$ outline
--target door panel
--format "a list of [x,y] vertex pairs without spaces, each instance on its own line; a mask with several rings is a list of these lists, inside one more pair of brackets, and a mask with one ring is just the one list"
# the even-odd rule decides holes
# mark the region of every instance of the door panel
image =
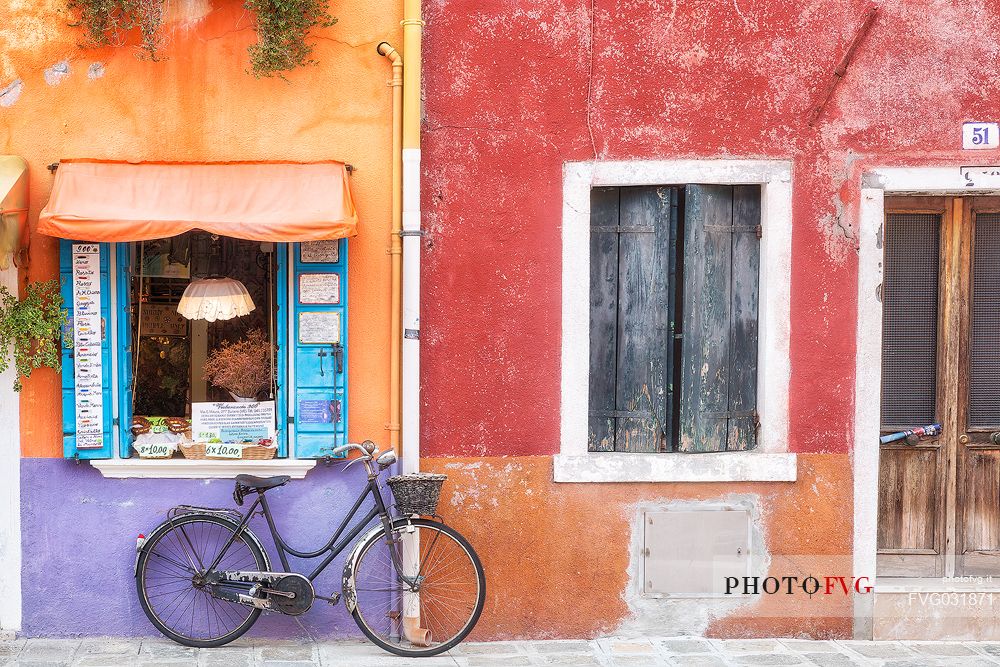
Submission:
[[881,412],[883,429],[905,428],[934,422],[936,415],[937,382],[936,376],[941,213],[891,213],[887,215],[884,239],[882,394]]
[[1000,213],[975,214],[972,284],[972,302],[969,366],[968,425],[970,429],[1000,429]]
[[[947,243],[942,234],[948,204],[944,198],[909,198],[896,200],[887,199],[884,242],[882,392],[882,432],[890,432],[936,422],[942,411],[939,387],[945,379],[939,352],[943,303],[942,274]],[[880,576],[939,576],[943,575],[946,518],[945,495],[947,460],[942,438],[933,438],[915,447],[897,443],[880,446],[878,542],[877,568]]]
[[957,575],[997,574],[997,553],[1000,549],[1000,499],[997,494],[1000,487],[1000,451],[987,449],[967,449],[961,471],[963,505],[961,523],[964,528],[963,547],[958,559]]
[[955,575],[1000,575],[1000,201],[995,198],[976,198],[967,201],[965,215],[972,265],[966,268],[969,285],[964,300],[964,318],[960,333],[963,349],[958,396],[959,425],[956,500],[957,516]]
[[879,473],[878,574],[885,576],[941,576],[943,572],[942,536],[943,530],[942,473],[941,454],[937,446],[917,448],[901,446],[881,448]]

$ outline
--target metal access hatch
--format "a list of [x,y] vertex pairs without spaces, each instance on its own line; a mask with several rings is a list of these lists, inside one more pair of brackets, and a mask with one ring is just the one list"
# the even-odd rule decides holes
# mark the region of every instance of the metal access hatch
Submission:
[[746,577],[750,571],[750,513],[746,509],[723,506],[713,506],[702,509],[686,509],[673,511],[646,511],[643,517],[644,532],[643,557],[643,594],[652,597],[725,597],[726,577]]

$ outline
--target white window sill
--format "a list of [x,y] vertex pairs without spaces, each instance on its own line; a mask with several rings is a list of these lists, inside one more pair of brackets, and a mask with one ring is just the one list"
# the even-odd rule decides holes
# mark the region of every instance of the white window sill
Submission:
[[797,458],[795,453],[768,453],[751,451],[747,452],[636,454],[608,453],[592,453],[581,455],[558,454],[554,456],[554,482],[743,482],[747,481],[794,482],[797,478]]
[[194,460],[177,458],[173,459],[142,459],[137,457],[128,459],[107,459],[91,461],[91,465],[99,470],[105,478],[157,478],[180,479],[231,479],[238,474],[250,474],[260,476],[288,475],[295,479],[302,479],[316,464],[316,460],[306,459],[234,460]]

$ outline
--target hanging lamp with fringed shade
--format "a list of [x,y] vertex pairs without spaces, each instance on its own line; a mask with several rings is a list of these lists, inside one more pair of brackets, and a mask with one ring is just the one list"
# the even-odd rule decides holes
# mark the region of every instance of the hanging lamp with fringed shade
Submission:
[[177,307],[177,312],[187,319],[194,320],[204,320],[211,322],[245,316],[256,308],[243,282],[230,278],[199,278],[192,281],[186,288]]

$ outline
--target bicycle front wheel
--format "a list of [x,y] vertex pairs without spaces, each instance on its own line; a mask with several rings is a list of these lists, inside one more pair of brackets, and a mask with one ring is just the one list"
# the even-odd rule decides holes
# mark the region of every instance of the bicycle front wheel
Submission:
[[[234,640],[247,631],[260,616],[261,610],[214,597],[205,580],[206,571],[236,530],[236,524],[216,516],[201,514],[187,514],[163,525],[152,533],[137,562],[136,583],[140,604],[152,624],[167,637],[186,646],[207,648],[221,646]],[[248,539],[245,529],[229,546],[219,563],[216,571],[235,570],[268,571],[268,560],[255,539]]]
[[[465,638],[477,623],[484,606],[486,593],[485,574],[478,556],[467,540],[451,527],[433,520],[396,520],[389,540],[383,529],[362,545],[353,571],[355,603],[352,615],[365,635],[384,650],[403,656],[432,656],[451,649]],[[393,564],[394,552],[398,562],[404,564],[404,573],[413,583],[406,582],[397,572]]]

